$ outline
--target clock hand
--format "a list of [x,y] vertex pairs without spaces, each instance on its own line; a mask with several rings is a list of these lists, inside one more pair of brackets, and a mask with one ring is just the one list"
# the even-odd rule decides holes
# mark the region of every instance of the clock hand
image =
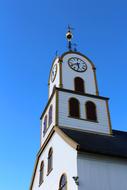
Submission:
[[77,65],[77,63],[70,63],[73,65]]
[[77,63],[72,63],[72,67],[74,65],[77,65],[79,69],[79,63],[75,62]]
[[78,70],[80,67],[78,62],[77,61]]
[[54,71],[52,71],[52,75],[54,76]]

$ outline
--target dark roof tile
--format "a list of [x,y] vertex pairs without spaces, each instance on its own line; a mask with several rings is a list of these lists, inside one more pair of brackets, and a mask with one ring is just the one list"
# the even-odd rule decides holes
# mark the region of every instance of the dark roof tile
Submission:
[[82,151],[94,153],[108,155],[112,156],[121,157],[127,158],[127,132],[120,131],[114,130],[113,129],[113,134],[112,136],[106,135],[97,134],[85,132],[78,131],[65,128],[61,128],[62,131],[68,136],[79,144],[79,151]]

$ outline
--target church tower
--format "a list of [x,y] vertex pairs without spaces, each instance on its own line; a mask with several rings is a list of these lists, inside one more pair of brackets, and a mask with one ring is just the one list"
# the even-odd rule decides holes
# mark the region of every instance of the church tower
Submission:
[[[91,170],[90,161],[92,159],[98,160],[95,164],[99,165],[99,158],[101,163],[104,158],[98,157],[98,154],[107,154],[105,155],[113,154],[112,147],[113,142],[111,141],[113,137],[113,133],[111,125],[108,103],[109,98],[100,96],[99,94],[96,76],[96,69],[91,60],[81,53],[73,50],[71,44],[72,34],[70,27],[66,35],[68,42],[69,51],[64,53],[60,56],[57,56],[53,61],[49,75],[48,84],[49,95],[47,104],[41,116],[41,146],[37,156],[34,173],[32,179],[30,190],[37,190],[41,189],[48,190],[85,190],[83,189],[92,190],[93,186],[89,184],[91,179],[92,174],[90,170],[97,174],[98,169],[94,165]],[[98,181],[101,177],[107,179],[102,179],[106,184],[108,176],[101,176],[102,168],[100,168],[100,173],[96,180]],[[103,184],[93,189],[112,190],[119,188],[102,188]],[[120,150],[115,150],[115,155]],[[112,178],[113,174],[116,175],[113,169]],[[103,169],[105,170],[105,164]],[[87,173],[84,173],[85,169]],[[127,177],[127,171],[125,176]],[[87,179],[87,182],[83,182]]]

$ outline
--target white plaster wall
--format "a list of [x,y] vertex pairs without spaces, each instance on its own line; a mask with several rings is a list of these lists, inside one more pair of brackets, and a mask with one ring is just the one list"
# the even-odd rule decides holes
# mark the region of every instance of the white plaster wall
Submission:
[[[32,190],[58,190],[59,186],[59,182],[60,178],[63,173],[66,173],[67,177],[67,189],[70,190],[77,190],[77,186],[72,178],[73,176],[77,176],[77,151],[68,145],[59,135],[55,133],[47,145],[42,154],[40,157],[37,168],[34,181]],[[47,177],[47,162],[48,152],[50,148],[51,146],[53,149],[53,169],[49,175]],[[40,187],[39,186],[39,174],[40,164],[43,159],[44,161],[44,181]]]
[[57,65],[57,72],[55,80],[52,82],[51,79],[51,73],[50,71],[50,75],[49,78],[50,76],[49,80],[50,78],[49,83],[49,97],[50,97],[53,91],[54,86],[59,87],[60,81],[60,69],[59,58],[56,58],[56,59],[53,64],[51,69],[51,71],[53,67],[56,63]]
[[126,190],[127,188],[127,160],[117,159],[109,157],[91,155],[83,154],[79,154],[78,157],[78,166],[79,186],[79,190],[122,190]]
[[[47,108],[45,113],[43,117],[42,116],[41,125],[41,146],[45,140],[50,132],[52,128],[56,123],[55,119],[56,109],[56,93],[55,93],[48,107]],[[44,124],[44,119],[47,114],[47,126],[48,124],[48,115],[49,109],[52,104],[53,108],[52,106],[53,110],[52,114],[53,113],[52,115],[53,117],[52,118],[52,122],[47,131],[45,134],[45,136],[43,136]]]
[[[70,54],[66,54],[63,58],[62,69],[62,76],[63,88],[67,89],[74,90],[74,78],[76,77],[80,77],[84,80],[85,84],[85,92],[88,93],[92,94],[96,94],[96,88],[92,66],[88,60],[84,57],[75,53],[68,53]],[[85,61],[87,65],[87,69],[86,71],[81,73],[82,72],[77,72],[71,69],[68,64],[68,59],[72,57],[77,57]]]
[[[59,91],[59,126],[64,126],[70,128],[80,129],[85,130],[96,132],[106,133],[108,134],[110,133],[108,120],[108,116],[106,106],[106,101],[101,99],[94,98],[85,96],[85,95],[83,96],[71,93]],[[97,116],[98,122],[92,122],[90,121],[77,119],[69,117],[69,109],[68,102],[71,97],[77,98],[79,100],[80,104],[80,114],[82,119],[86,119],[85,104],[87,101],[91,101],[95,103],[96,104]]]

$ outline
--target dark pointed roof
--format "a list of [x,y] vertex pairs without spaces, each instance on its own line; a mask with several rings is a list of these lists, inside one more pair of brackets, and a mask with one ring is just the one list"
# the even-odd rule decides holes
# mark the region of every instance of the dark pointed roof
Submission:
[[65,128],[61,128],[62,131],[69,137],[79,144],[79,149],[77,150],[84,152],[94,153],[106,155],[118,157],[122,157],[127,158],[127,132],[120,131],[114,130],[112,136],[97,134],[85,132],[73,130]]

